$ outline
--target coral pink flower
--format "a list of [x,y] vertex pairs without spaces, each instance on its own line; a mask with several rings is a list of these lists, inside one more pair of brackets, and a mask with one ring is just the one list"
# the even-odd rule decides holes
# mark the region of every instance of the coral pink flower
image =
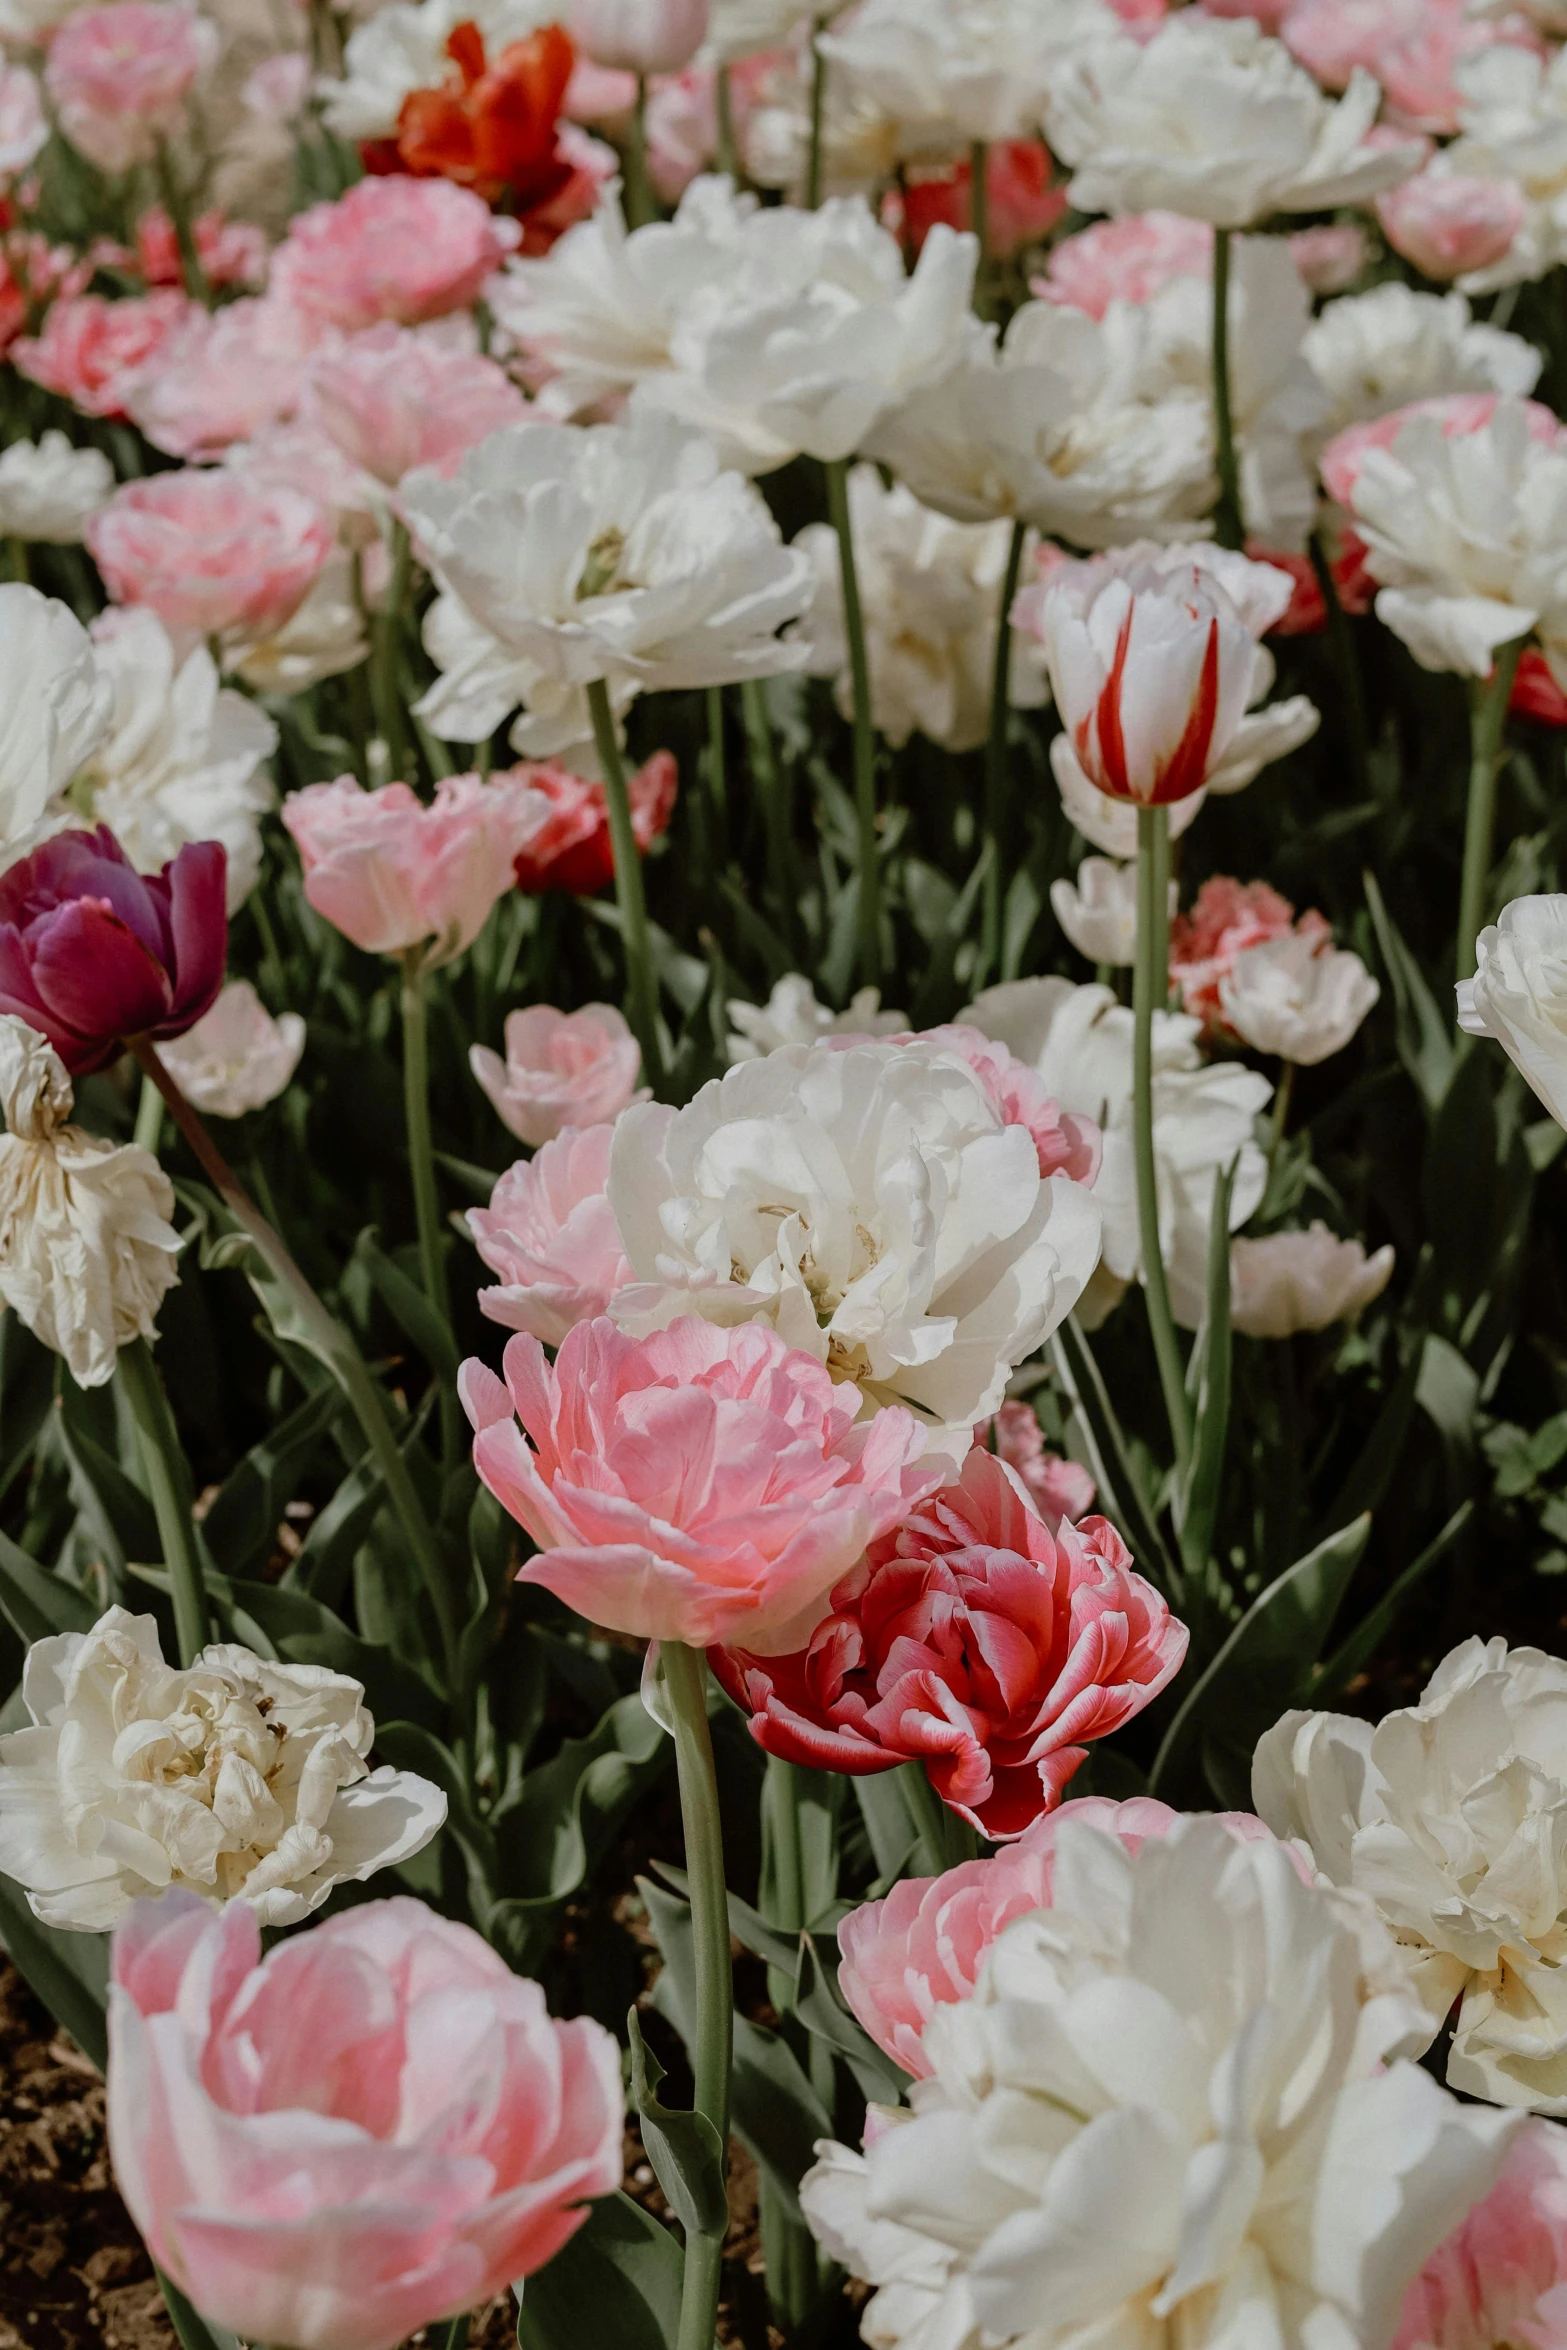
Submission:
[[105,171],[117,173],[153,158],[159,140],[178,127],[186,98],[198,75],[218,52],[218,27],[175,0],[113,0],[113,4],[76,10],[58,29],[51,43],[44,77],[66,135],[79,151]]
[[309,355],[320,334],[316,321],[271,295],[241,299],[212,313],[194,304],[128,389],[125,402],[132,417],[154,446],[191,462],[210,459],[293,414],[302,392]]
[[478,1292],[479,1308],[492,1319],[557,1348],[574,1325],[603,1314],[614,1292],[633,1278],[606,1193],[612,1128],[605,1123],[580,1130],[567,1127],[540,1148],[531,1160],[516,1163],[497,1180],[488,1208],[469,1211],[468,1226],[483,1261],[499,1282]]
[[1076,1521],[1091,1511],[1097,1489],[1087,1469],[1046,1449],[1036,1412],[1025,1401],[1004,1401],[992,1420],[975,1428],[975,1444],[989,1446],[1020,1478],[1033,1504],[1054,1533],[1063,1521]]
[[1514,2345],[1517,2350],[1559,2350],[1567,2340],[1567,2129],[1556,2123],[1530,2119],[1512,2143],[1494,2189],[1435,2252],[1405,2295],[1392,2350],[1493,2350],[1493,2346]]
[[1567,696],[1538,647],[1526,646],[1519,657],[1510,694],[1509,709],[1513,712],[1552,726],[1567,726]]
[[35,383],[70,400],[84,415],[118,418],[127,415],[126,398],[132,382],[194,307],[180,291],[168,288],[140,297],[113,300],[88,293],[54,301],[37,336],[17,339],[10,353],[19,372]]
[[[191,225],[197,257],[209,285],[219,288],[242,286],[255,288],[265,281],[269,248],[263,231],[252,223],[227,219],[221,211],[212,210],[197,216]],[[174,224],[162,206],[152,206],[140,215],[135,230],[135,261],[148,286],[184,286],[184,271]]]
[[116,2180],[155,2259],[208,2318],[253,2340],[312,2350],[383,2350],[540,2268],[587,2218],[587,2199],[613,2193],[622,2175],[623,2091],[614,2038],[592,2019],[552,2020],[540,1984],[513,1973],[476,1933],[407,1897],[370,1902],[288,1939],[263,1958],[255,1909],[238,1900],[216,1915],[196,1896],[177,1890],[134,1905],[113,1936],[108,2123]]
[[[588,780],[553,762],[525,763],[512,771],[546,798],[549,816],[516,859],[517,884],[529,893],[556,890],[580,896],[593,895],[613,881],[613,859],[604,786],[601,780]],[[627,781],[635,839],[643,855],[667,829],[676,797],[678,763],[669,751],[658,751]]]
[[[1052,159],[1039,141],[999,141],[988,145],[986,173],[988,251],[997,258],[1009,259],[1025,246],[1041,241],[1068,207],[1065,186],[1052,186]],[[889,227],[900,228],[913,251],[920,252],[931,229],[940,222],[956,230],[969,230],[971,224],[971,166],[967,158],[945,167],[910,171],[901,200],[894,198]]]
[[332,547],[332,531],[319,506],[292,491],[254,486],[237,472],[182,470],[128,482],[87,522],[85,539],[114,601],[149,607],[173,630],[193,629],[204,636],[271,634],[296,610],[325,564]]
[[[936,1041],[959,1055],[976,1074],[999,1115],[1007,1124],[1023,1126],[1034,1140],[1042,1177],[1063,1173],[1076,1182],[1091,1185],[1099,1171],[1103,1140],[1099,1127],[1087,1117],[1063,1111],[1035,1070],[1006,1047],[966,1024],[956,1023],[918,1032],[905,1032],[889,1041]],[[862,1039],[846,1034],[829,1041],[845,1050]]]
[[[1493,417],[1500,395],[1493,392],[1457,394],[1419,401],[1380,417],[1350,425],[1328,442],[1318,461],[1323,483],[1332,499],[1347,507],[1351,502],[1360,467],[1368,448],[1391,448],[1406,423],[1415,416],[1434,416],[1440,421],[1445,438],[1483,429]],[[1531,439],[1567,447],[1567,427],[1542,403],[1522,398],[1511,403],[1524,412]]]
[[1170,212],[1156,211],[1100,223],[1062,240],[1050,253],[1044,275],[1029,281],[1037,298],[1073,306],[1101,320],[1113,300],[1144,303],[1171,281],[1181,276],[1212,276],[1213,233],[1210,224]]
[[752,1734],[767,1751],[817,1767],[864,1775],[920,1759],[940,1797],[993,1841],[1015,1838],[1054,1804],[1085,1757],[1083,1741],[1107,1735],[1139,1712],[1178,1670],[1189,1637],[1156,1591],[1134,1572],[1122,1540],[1102,1517],[1052,1533],[998,1457],[976,1445],[959,1476],[868,1549],[865,1559],[831,1594],[830,1609],[801,1650],[762,1657],[734,1645],[714,1652],[711,1662],[726,1690],[752,1716]]
[[612,1005],[590,1004],[568,1014],[544,1004],[512,1012],[505,1022],[505,1058],[477,1044],[470,1051],[471,1070],[506,1127],[528,1147],[542,1146],[568,1127],[590,1127],[612,1122],[634,1099],[648,1098],[637,1091],[640,1051],[621,1013]]
[[1331,295],[1347,289],[1367,263],[1367,236],[1358,224],[1329,224],[1297,231],[1288,238],[1291,257],[1308,288],[1317,295]]
[[923,1431],[900,1406],[856,1424],[859,1394],[763,1324],[726,1328],[686,1316],[642,1340],[631,1339],[604,1318],[578,1324],[566,1334],[552,1369],[536,1337],[515,1336],[504,1351],[505,1385],[477,1360],[465,1362],[458,1384],[475,1433],[474,1463],[482,1480],[541,1548],[517,1579],[541,1584],[590,1621],[633,1636],[703,1645],[738,1637],[761,1649],[803,1637],[832,1587],[869,1543],[899,1523],[941,1475],[922,1460]]
[[[837,1931],[842,1957],[837,1978],[848,2004],[877,2046],[915,2078],[928,2078],[932,2069],[923,2049],[923,2033],[937,2007],[970,1998],[985,1954],[1002,1930],[1016,1917],[1051,1904],[1056,1844],[1061,1826],[1072,1821],[1115,1835],[1134,1854],[1145,1840],[1165,1838],[1184,1816],[1150,1797],[1119,1802],[1089,1797],[1073,1799],[1033,1823],[1020,1839],[988,1857],[960,1864],[936,1878],[904,1878],[884,1900],[863,1904],[842,1920]],[[1251,1814],[1217,1814],[1237,1842],[1268,1840],[1270,1831]]]
[[1190,912],[1173,917],[1170,934],[1170,972],[1186,1012],[1201,1019],[1207,1036],[1234,1036],[1225,1023],[1220,998],[1221,983],[1232,970],[1237,957],[1251,947],[1294,932],[1319,947],[1331,942],[1331,927],[1320,913],[1309,910],[1297,919],[1293,905],[1263,881],[1245,884],[1229,876],[1213,876],[1202,884]]
[[175,1037],[192,1027],[213,1004],[222,980],[227,945],[226,852],[217,842],[187,843],[158,875],[138,875],[107,825],[92,831],[61,831],[0,876],[0,1012],[20,1018],[46,1037],[74,1077],[101,1068],[118,1055],[127,1036]]
[[1521,189],[1512,180],[1444,176],[1428,170],[1377,197],[1375,207],[1381,228],[1394,250],[1429,277],[1442,283],[1466,272],[1490,267],[1507,253],[1522,226],[1527,208]]
[[526,414],[524,397],[496,363],[442,338],[439,330],[410,330],[386,321],[357,334],[339,349],[325,352],[311,368],[306,409],[353,463],[389,487],[415,466],[430,466],[449,474],[471,446]]
[[480,197],[444,181],[395,176],[365,179],[334,202],[318,204],[297,215],[273,257],[270,285],[275,294],[316,319],[351,332],[385,319],[409,326],[471,306],[486,280],[518,241],[515,224],[492,216]]
[[429,963],[448,960],[472,943],[495,903],[512,885],[512,858],[539,815],[535,794],[513,779],[486,782],[473,774],[442,779],[429,806],[401,781],[368,792],[351,776],[309,786],[285,799],[281,815],[301,854],[307,898],[316,911],[366,952],[396,955],[435,941]]

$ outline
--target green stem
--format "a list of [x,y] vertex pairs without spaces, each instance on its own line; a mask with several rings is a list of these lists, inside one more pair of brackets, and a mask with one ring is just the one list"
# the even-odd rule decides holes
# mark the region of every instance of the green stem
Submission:
[[181,1664],[189,1668],[210,1640],[211,1627],[199,1542],[192,1510],[193,1492],[189,1469],[161,1379],[147,1341],[137,1336],[119,1350],[115,1372],[136,1424],[148,1488],[158,1526],[165,1568],[169,1574]]
[[627,225],[633,230],[649,223],[653,214],[647,166],[646,127],[647,81],[645,76],[638,75],[626,155],[625,202]]
[[1141,1253],[1148,1315],[1178,1468],[1184,1469],[1191,1453],[1192,1429],[1182,1359],[1169,1296],[1160,1237],[1152,1100],[1152,1033],[1154,1013],[1165,1009],[1168,991],[1168,908],[1169,840],[1167,808],[1157,806],[1138,809],[1137,933],[1134,972],[1134,1154]]
[[1339,595],[1331,564],[1319,533],[1312,533],[1309,542],[1309,555],[1326,610],[1330,652],[1342,697],[1342,715],[1357,791],[1363,799],[1370,791],[1369,741],[1359,667],[1353,635]]
[[715,862],[721,866],[727,858],[728,804],[724,700],[722,687],[717,685],[706,688],[706,713],[709,757],[707,780],[712,809],[712,825]]
[[899,1777],[904,1798],[915,1824],[921,1843],[921,1874],[939,1875],[946,1870],[948,1845],[945,1807],[931,1785],[923,1764],[914,1762],[902,1766]]
[[805,199],[806,209],[819,209],[823,198],[825,165],[825,104],[828,61],[821,47],[821,36],[828,19],[819,15],[813,22],[811,42],[812,66],[810,100],[810,124]]
[[985,757],[986,821],[992,856],[985,880],[982,944],[983,969],[987,976],[999,976],[1006,877],[1008,750],[1010,711],[1010,680],[1013,633],[1010,616],[1016,598],[1026,536],[1026,524],[1018,519],[1013,524],[997,619],[989,724]]
[[160,137],[155,145],[155,168],[161,194],[174,230],[186,294],[209,309],[213,307],[212,291],[199,256],[186,193],[179,179],[168,144]]
[[657,1097],[662,1098],[667,1080],[658,1023],[657,990],[643,886],[641,860],[632,823],[627,782],[607,688],[603,680],[594,680],[587,689],[594,738],[603,771],[616,886],[626,964],[630,1023],[640,1046],[644,1075]]
[[348,1331],[330,1314],[279,1237],[242,1186],[149,1039],[139,1037],[128,1044],[144,1073],[154,1081],[179,1129],[228,1210],[248,1236],[273,1279],[286,1292],[311,1351],[330,1368],[355,1413],[425,1585],[437,1623],[449,1688],[458,1688],[458,1626],[453,1593],[442,1567],[430,1526],[384,1410],[381,1397]]
[[[701,1651],[666,1641],[660,1650],[673,1722],[686,1863],[691,1897],[695,1983],[695,2045],[691,2051],[696,2109],[713,2125],[721,2147],[727,2150],[733,2027],[733,1990],[726,1883],[717,1783],[706,1709],[706,1661]],[[712,2350],[723,2244],[721,2235],[693,2237],[686,2244],[678,2350]]]
[[371,680],[377,730],[385,745],[389,778],[405,781],[406,745],[398,669],[403,607],[407,597],[411,571],[411,544],[406,526],[394,517],[390,523],[390,574],[383,604],[377,616]]
[[719,173],[738,181],[738,155],[736,141],[730,64],[726,61],[719,64],[715,76],[715,95],[717,142],[717,166]]
[[751,764],[758,782],[767,836],[769,871],[775,907],[785,939],[792,942],[796,934],[798,911],[790,785],[778,755],[767,709],[762,681],[750,678],[741,685],[741,699]]
[[876,799],[876,763],[867,647],[853,543],[846,460],[831,460],[825,466],[829,516],[838,540],[845,631],[849,654],[853,704],[853,746],[858,845],[857,958],[860,983],[879,986],[881,980],[880,887]]
[[[422,1284],[429,1303],[449,1331],[451,1327],[450,1297],[446,1276],[429,1107],[427,1004],[423,952],[417,947],[401,957],[400,1003],[403,1035],[404,1099],[406,1130],[419,1245]],[[449,1379],[439,1378],[439,1402],[444,1460],[452,1464],[461,1458],[463,1448],[461,1406]]]
[[1245,540],[1237,455],[1234,438],[1229,355],[1229,307],[1231,231],[1221,228],[1214,231],[1213,278],[1212,363],[1216,458],[1220,494],[1214,511],[1215,539],[1222,548],[1241,549]]
[[11,580],[24,584],[30,584],[31,574],[27,543],[21,536],[13,534],[7,540],[9,563],[9,573]]
[[1522,645],[1520,640],[1498,648],[1491,677],[1471,685],[1471,755],[1455,968],[1459,982],[1472,977],[1476,968],[1475,944],[1485,923],[1499,777],[1509,699]]
[[155,1085],[143,1076],[134,1133],[135,1145],[156,1155],[161,1141],[163,1117],[163,1101]]
[[989,315],[988,263],[989,257],[988,143],[977,139],[970,146],[970,225],[978,245],[973,302],[976,314],[983,319]]

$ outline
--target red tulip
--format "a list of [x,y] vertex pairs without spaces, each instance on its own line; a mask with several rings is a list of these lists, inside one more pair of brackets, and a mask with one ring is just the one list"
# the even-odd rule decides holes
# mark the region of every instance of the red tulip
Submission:
[[[415,91],[404,100],[394,139],[381,144],[396,156],[386,166],[422,177],[442,177],[473,189],[491,203],[505,199],[521,213],[550,200],[571,177],[573,166],[558,140],[558,120],[575,59],[571,42],[559,25],[550,25],[504,48],[490,61],[478,25],[466,20],[452,31],[446,49],[458,72],[445,86]],[[383,156],[366,152],[371,170],[382,168]]]

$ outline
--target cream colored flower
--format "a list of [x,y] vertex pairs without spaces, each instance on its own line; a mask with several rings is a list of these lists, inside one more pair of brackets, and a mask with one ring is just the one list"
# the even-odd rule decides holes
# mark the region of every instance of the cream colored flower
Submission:
[[1255,1239],[1235,1239],[1231,1245],[1231,1318],[1236,1329],[1250,1336],[1284,1338],[1296,1332],[1321,1330],[1340,1320],[1353,1320],[1386,1288],[1396,1257],[1390,1244],[1368,1257],[1360,1241],[1339,1239],[1322,1222],[1314,1222],[1306,1232],[1286,1232]]
[[112,687],[100,670],[86,632],[66,605],[20,583],[0,586],[0,866],[26,855],[46,829],[59,829],[57,801],[104,734],[112,702]]
[[74,545],[80,542],[86,521],[107,499],[114,488],[115,474],[108,458],[96,448],[75,448],[62,431],[48,430],[36,444],[26,440],[14,441],[0,455],[0,534],[27,541]]
[[828,1035],[880,1036],[908,1031],[908,1014],[896,1009],[881,1010],[879,990],[871,986],[855,992],[846,1011],[837,1015],[817,1000],[809,978],[793,972],[776,981],[764,1006],[731,999],[729,1005],[731,1029],[727,1042],[730,1063],[758,1059],[785,1045],[811,1044]]
[[1459,1024],[1467,1033],[1493,1036],[1503,1047],[1557,1122],[1567,1127],[1567,895],[1537,895],[1513,900],[1476,943],[1476,976],[1458,987]]
[[[1137,875],[1136,864],[1095,855],[1081,861],[1074,881],[1061,878],[1051,884],[1050,901],[1057,920],[1070,943],[1092,963],[1128,968],[1135,962]],[[1174,913],[1178,897],[1177,884],[1170,884],[1169,913]]]
[[834,75],[843,77],[848,94],[895,124],[899,160],[944,159],[976,142],[1036,138],[1055,67],[1063,53],[1082,41],[1116,34],[1119,20],[1101,0],[863,0],[841,27],[820,39]]
[[1220,1005],[1228,1025],[1253,1049],[1301,1066],[1313,1066],[1346,1047],[1380,997],[1380,985],[1353,951],[1320,947],[1315,940],[1294,931],[1242,951],[1219,982]]
[[134,1900],[177,1884],[218,1905],[243,1897],[269,1927],[296,1923],[321,1905],[338,1884],[361,1880],[422,1850],[444,1823],[447,1799],[434,1785],[408,1772],[366,1766],[375,1732],[360,1683],[320,1666],[268,1662],[237,1644],[210,1645],[189,1670],[164,1663],[155,1619],[113,1607],[86,1633],[45,1638],[28,1649],[22,1687],[33,1725],[0,1738],[0,1867],[26,1889],[32,1910],[48,1925],[78,1931],[108,1931]]
[[160,1047],[161,1056],[189,1100],[202,1114],[234,1118],[265,1105],[286,1090],[303,1051],[307,1028],[301,1015],[288,1011],[274,1019],[247,980],[226,983],[210,1010],[189,1031]]
[[1362,294],[1330,301],[1305,330],[1304,353],[1331,401],[1330,432],[1385,414],[1414,401],[1470,391],[1525,395],[1533,390],[1541,369],[1543,355],[1523,337],[1474,321],[1462,293],[1420,293],[1399,280],[1389,280]]
[[0,1099],[8,1131],[0,1139],[0,1296],[43,1344],[63,1355],[79,1386],[103,1385],[113,1374],[119,1347],[136,1337],[152,1338],[158,1305],[177,1278],[173,1263],[182,1243],[171,1224],[174,1190],[151,1153],[135,1145],[119,1145],[67,1123],[74,1096],[65,1068],[46,1040],[17,1018],[0,1015]]

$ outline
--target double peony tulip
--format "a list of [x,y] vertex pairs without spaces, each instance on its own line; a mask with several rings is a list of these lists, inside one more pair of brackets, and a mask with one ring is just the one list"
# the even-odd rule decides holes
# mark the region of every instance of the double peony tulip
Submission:
[[512,886],[514,858],[544,813],[536,795],[515,777],[485,783],[476,775],[443,778],[429,806],[401,781],[367,792],[350,776],[311,785],[287,798],[282,817],[301,854],[307,900],[319,914],[367,953],[400,954],[428,944],[432,960],[446,960],[471,945],[496,902]]

